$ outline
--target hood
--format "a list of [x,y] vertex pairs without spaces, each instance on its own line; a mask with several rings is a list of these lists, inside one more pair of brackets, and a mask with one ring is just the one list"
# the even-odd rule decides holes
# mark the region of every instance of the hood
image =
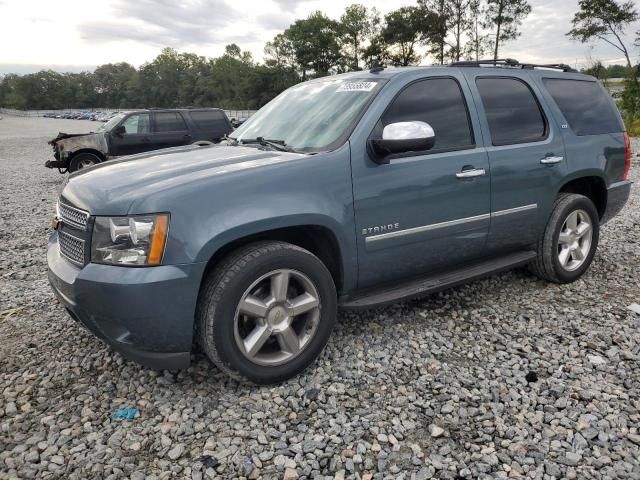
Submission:
[[67,151],[74,151],[83,148],[88,148],[99,151],[105,154],[107,153],[107,147],[105,135],[104,133],[69,134],[61,132],[56,137],[48,142],[51,145],[62,147],[61,149]]
[[134,202],[171,190],[197,188],[210,188],[217,181],[225,181],[234,175],[249,174],[253,170],[309,158],[303,154],[267,150],[246,146],[228,146],[216,145],[204,147],[192,146],[174,148],[132,156],[106,162],[71,175],[62,195],[68,202],[93,214],[102,215],[122,215],[128,213]]
[[69,138],[79,137],[83,136],[96,135],[93,133],[75,133],[71,134],[69,133],[59,132],[57,136],[49,141],[48,143],[49,145],[53,145],[57,143],[58,141]]

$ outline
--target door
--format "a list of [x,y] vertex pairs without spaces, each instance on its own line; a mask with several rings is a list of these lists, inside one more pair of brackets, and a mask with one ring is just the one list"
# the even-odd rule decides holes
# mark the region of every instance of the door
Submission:
[[491,168],[491,195],[492,215],[488,249],[503,252],[530,247],[536,243],[547,222],[560,185],[567,172],[564,143],[558,126],[527,72],[519,72],[505,77],[504,72],[468,73],[469,85],[475,92]]
[[151,142],[150,113],[135,113],[125,118],[119,126],[124,127],[124,133],[120,134],[110,133],[111,151],[113,155],[129,155],[149,151],[151,148]]
[[191,136],[182,115],[178,112],[154,112],[154,129],[152,137],[153,149],[159,149],[184,145],[191,143]]
[[352,161],[354,200],[358,241],[359,288],[388,282],[414,275],[432,272],[463,264],[481,256],[488,232],[490,219],[490,174],[486,150],[476,144],[475,132],[478,128],[477,117],[470,115],[467,102],[468,90],[463,78],[453,71],[447,77],[418,79],[402,88],[373,127],[372,137],[380,138],[384,127],[392,123],[412,121],[427,122],[435,131],[435,145],[431,150],[396,156],[385,165],[374,162],[363,142],[352,143]]

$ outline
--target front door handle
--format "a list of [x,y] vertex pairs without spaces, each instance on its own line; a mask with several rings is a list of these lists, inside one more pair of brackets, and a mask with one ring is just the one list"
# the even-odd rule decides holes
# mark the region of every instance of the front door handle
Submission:
[[458,179],[465,179],[478,177],[487,175],[485,169],[480,168],[478,169],[474,169],[464,170],[455,174]]
[[541,165],[542,164],[549,165],[557,164],[563,161],[565,157],[557,156],[549,156],[540,160]]

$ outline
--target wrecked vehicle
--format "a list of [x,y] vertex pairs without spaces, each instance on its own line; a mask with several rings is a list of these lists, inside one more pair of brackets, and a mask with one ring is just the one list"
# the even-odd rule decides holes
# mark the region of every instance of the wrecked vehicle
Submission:
[[192,144],[199,145],[209,145],[219,141],[234,129],[223,110],[214,108],[190,109],[141,110],[119,113],[93,132],[80,134],[59,133],[56,137],[48,142],[52,146],[55,160],[50,160],[45,163],[46,168],[57,168],[61,173],[74,172],[119,156],[129,155],[166,148]]

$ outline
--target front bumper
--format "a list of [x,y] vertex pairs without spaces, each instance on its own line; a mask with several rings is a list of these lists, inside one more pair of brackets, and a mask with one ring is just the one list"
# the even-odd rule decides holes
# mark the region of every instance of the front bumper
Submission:
[[53,233],[50,238],[47,255],[49,281],[55,294],[71,316],[125,357],[143,365],[157,369],[173,369],[184,368],[189,365],[192,345],[195,313],[200,281],[205,264],[175,265],[141,268],[102,265],[90,263],[79,269],[60,255],[57,234]]
[[605,212],[601,221],[601,225],[607,222],[617,215],[623,208],[626,204],[630,195],[631,187],[633,182],[626,180],[628,181],[623,181],[612,184],[607,190],[607,204]]

